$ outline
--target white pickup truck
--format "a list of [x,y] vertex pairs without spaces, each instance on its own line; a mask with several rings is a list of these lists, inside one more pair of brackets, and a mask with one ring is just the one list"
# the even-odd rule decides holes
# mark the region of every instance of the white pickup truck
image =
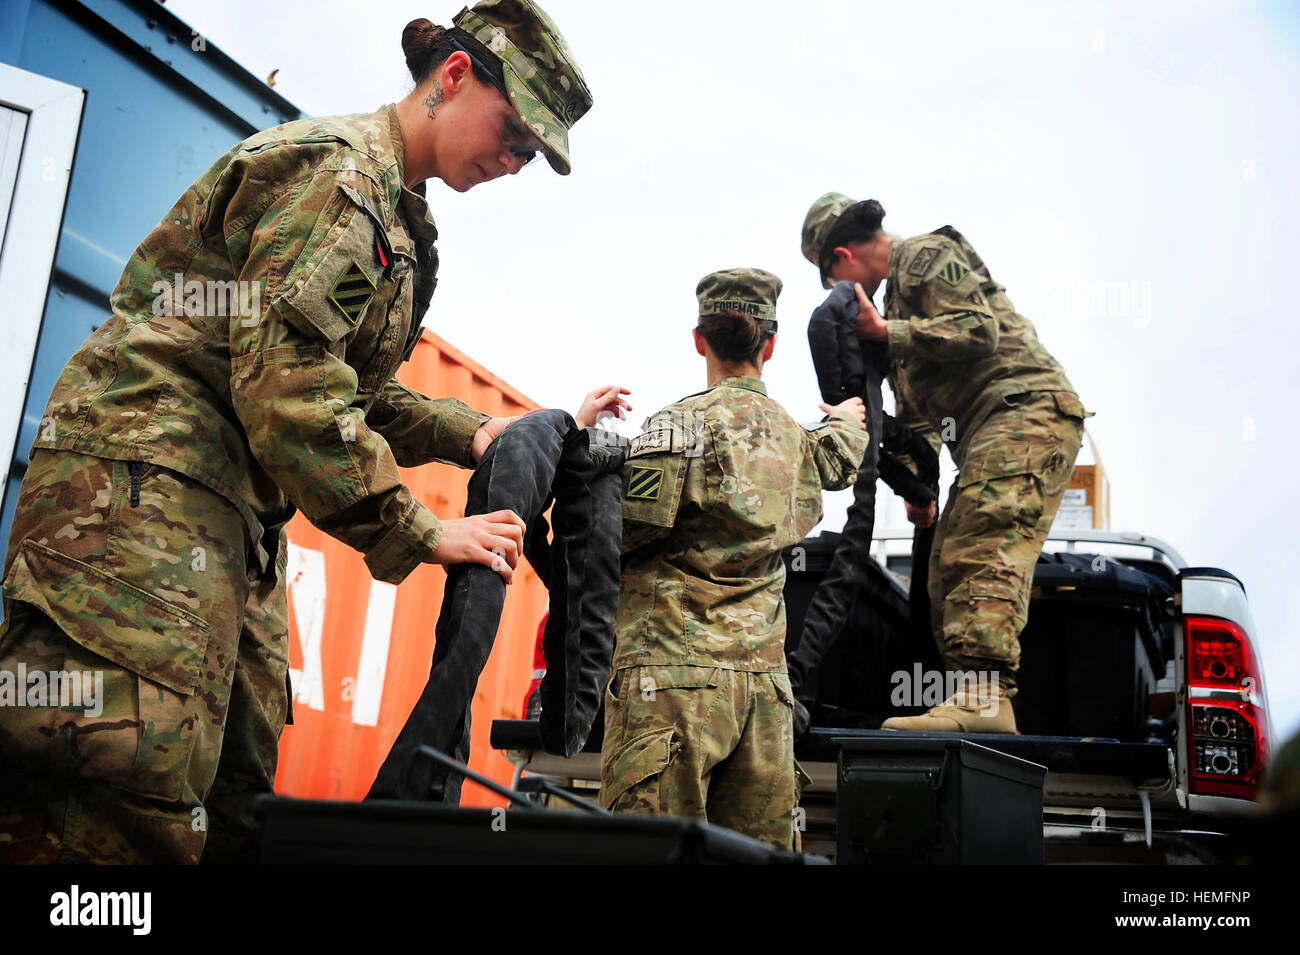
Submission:
[[[1216,568],[1189,567],[1176,550],[1158,539],[1134,533],[1071,530],[1051,536],[1037,567],[1029,620],[1023,636],[1019,693],[1013,702],[1022,736],[968,735],[970,742],[1047,767],[1043,790],[1043,856],[1045,862],[1224,862],[1239,851],[1230,834],[1237,816],[1252,813],[1269,745],[1266,693],[1245,587],[1234,575]],[[890,698],[900,672],[926,672],[939,664],[923,611],[908,604],[912,533],[901,531],[877,535],[871,572],[844,633],[819,669],[810,730],[796,744],[796,756],[813,781],[804,791],[798,820],[803,850],[834,858],[841,805],[837,797],[837,756],[845,740],[898,737],[878,730],[880,719],[901,712]],[[583,753],[566,760],[529,747],[531,721],[496,721],[491,738],[516,763],[516,783],[526,789],[528,775],[541,775],[580,795],[593,796],[599,784],[599,726]],[[788,647],[798,642],[804,614],[838,537],[825,534],[800,543],[799,561],[787,561]]]
[[[1234,858],[1237,848],[1229,834],[1237,814],[1252,813],[1268,749],[1269,730],[1265,685],[1244,585],[1233,575],[1217,568],[1189,567],[1176,550],[1159,539],[1131,532],[1067,531],[1052,535],[1037,566],[1028,623],[1022,638],[1020,689],[1014,704],[1022,737],[969,736],[970,741],[1047,767],[1043,792],[1045,861],[1216,862]],[[911,560],[911,533],[903,531],[878,535],[873,554],[888,573],[872,574],[871,592],[862,595],[856,629],[871,631],[868,641],[842,641],[821,669],[835,678],[820,685],[812,728],[799,745],[800,760],[815,781],[805,795],[809,849],[831,850],[834,836],[823,825],[834,808],[835,768],[833,740],[872,735],[870,709],[881,709],[887,675],[932,653],[927,624],[914,625],[906,588]],[[813,539],[804,571],[792,571],[786,588],[793,641],[820,571]]]

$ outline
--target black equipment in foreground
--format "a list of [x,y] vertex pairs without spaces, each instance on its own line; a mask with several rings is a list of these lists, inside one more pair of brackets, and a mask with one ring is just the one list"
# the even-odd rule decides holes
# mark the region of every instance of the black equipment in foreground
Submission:
[[461,775],[489,789],[517,808],[464,809],[425,802],[366,799],[362,804],[259,796],[254,807],[260,821],[260,861],[264,864],[803,864],[828,862],[820,857],[776,850],[764,843],[706,823],[663,816],[614,815],[547,782],[536,788],[576,806],[581,812],[545,810],[523,794],[507,788],[430,747],[421,745],[416,752],[444,768],[449,775]]
[[[462,775],[504,798],[513,805],[526,810],[540,810],[540,807],[529,798],[500,784],[495,781],[472,770],[464,764],[441,753],[429,746],[421,745],[418,749],[419,754],[425,756],[446,767],[452,772]],[[583,811],[598,815],[611,815],[608,810],[587,801],[583,800],[542,778],[538,778],[533,789],[568,802]]]
[[706,823],[663,816],[597,815],[568,811],[532,811],[455,808],[430,803],[371,800],[350,803],[263,796],[254,804],[261,820],[260,861],[264,864],[789,864],[826,863],[823,858],[776,850],[761,842]]
[[1043,783],[1047,768],[964,740],[880,737],[839,739],[836,864],[1041,864],[1043,860]]

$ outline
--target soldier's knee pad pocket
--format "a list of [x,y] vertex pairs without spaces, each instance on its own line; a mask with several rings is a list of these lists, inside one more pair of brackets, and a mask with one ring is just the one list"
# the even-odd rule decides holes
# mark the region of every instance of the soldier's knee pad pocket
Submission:
[[949,545],[956,537],[965,537],[977,534],[992,534],[1013,530],[1023,537],[1032,538],[1045,507],[1044,488],[1042,478],[1035,473],[1019,472],[963,481],[958,486],[961,492],[970,497],[970,510],[959,522],[962,526],[950,529]]
[[55,733],[40,739],[29,733],[27,760],[55,775],[99,780],[137,794],[169,800],[179,798],[184,785],[197,725],[196,696],[210,632],[206,621],[85,562],[67,556],[29,539],[23,541],[2,587],[5,600],[27,604],[50,619],[68,640],[61,680],[80,673],[81,697],[70,705],[66,694],[54,720]]

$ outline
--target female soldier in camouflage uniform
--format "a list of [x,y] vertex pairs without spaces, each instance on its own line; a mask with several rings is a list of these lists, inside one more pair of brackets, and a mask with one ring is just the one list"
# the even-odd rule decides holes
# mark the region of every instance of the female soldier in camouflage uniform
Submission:
[[397,584],[422,562],[489,563],[509,579],[522,538],[522,521],[509,511],[442,523],[403,486],[396,468],[440,461],[471,467],[504,424],[451,399],[431,400],[398,383],[392,375],[414,348],[437,278],[436,230],[425,199],[424,180],[436,177],[458,192],[519,169],[540,149],[561,175],[569,172],[568,130],[592,103],[584,80],[550,18],[527,0],[488,0],[459,14],[451,31],[414,20],[401,38],[416,89],[401,102],[371,114],[302,120],[257,134],[226,153],[185,193],[132,256],[111,298],[112,315],[67,364],[50,399],[20,495],[7,557],[0,669],[103,673],[95,706],[11,708],[0,714],[0,756],[6,771],[0,789],[0,854],[4,861],[197,861],[204,858],[239,858],[251,847],[250,797],[273,788],[277,743],[288,709],[284,525],[298,509],[322,529],[362,552],[375,578]]
[[793,701],[785,664],[782,548],[801,540],[821,518],[821,488],[841,489],[852,482],[867,445],[861,398],[822,408],[831,418],[810,429],[799,426],[768,396],[759,376],[774,351],[779,278],[760,270],[738,269],[708,275],[698,284],[699,324],[694,332],[696,351],[706,359],[709,388],[656,413],[633,444],[624,468],[623,541],[624,562],[611,681],[606,696],[601,803],[615,811],[664,813],[706,820],[785,848],[790,847],[796,792],[793,747]]
[[[1039,342],[1032,324],[1019,314],[966,238],[950,226],[911,239],[898,239],[881,230],[884,209],[875,200],[856,202],[833,192],[818,199],[806,214],[801,251],[820,270],[824,287],[846,280],[858,283],[860,337],[888,344],[897,420],[927,436],[937,451],[940,439],[948,444],[959,472],[935,532],[928,575],[933,629],[948,671],[997,675],[997,689],[982,696],[961,691],[923,716],[886,719],[884,729],[1015,733],[1017,726],[1005,693],[1013,692],[1034,567],[1066,487],[1082,438],[1085,410],[1060,366]],[[927,527],[936,519],[934,502],[923,510],[907,505],[910,520]],[[883,318],[869,298],[888,279]]]

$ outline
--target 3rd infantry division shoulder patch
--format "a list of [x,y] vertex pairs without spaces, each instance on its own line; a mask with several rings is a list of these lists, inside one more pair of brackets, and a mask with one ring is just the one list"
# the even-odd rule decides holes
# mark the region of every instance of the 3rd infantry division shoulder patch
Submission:
[[663,468],[639,467],[635,466],[630,469],[628,488],[625,496],[629,499],[638,500],[658,500],[662,483]]
[[330,291],[329,298],[347,317],[352,324],[356,324],[377,289],[357,264],[353,260],[336,281]]
[[951,285],[956,287],[970,270],[956,261],[950,261],[939,271],[938,275]]

